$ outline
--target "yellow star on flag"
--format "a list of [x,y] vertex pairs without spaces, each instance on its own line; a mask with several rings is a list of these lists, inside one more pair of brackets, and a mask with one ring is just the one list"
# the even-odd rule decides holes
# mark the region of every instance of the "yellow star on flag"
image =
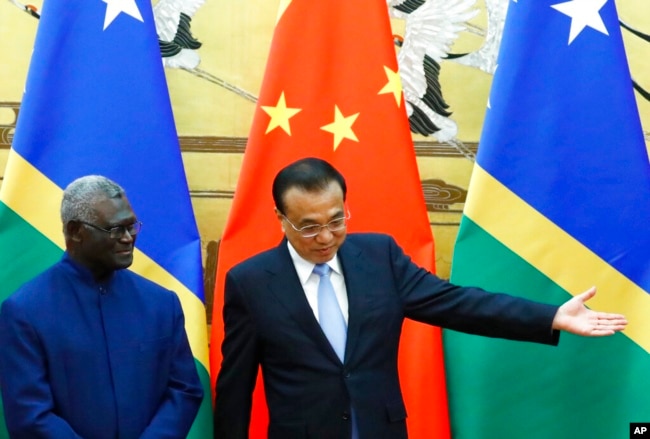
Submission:
[[386,94],[393,93],[397,106],[400,107],[401,105],[401,98],[402,90],[401,79],[398,71],[394,71],[385,65],[384,68],[388,81],[378,94]]
[[287,108],[284,92],[283,91],[275,107],[271,106],[260,106],[271,118],[267,127],[266,134],[278,127],[281,127],[287,134],[291,136],[291,131],[289,119],[302,110],[298,108]]
[[336,150],[343,139],[346,138],[358,142],[358,140],[352,128],[352,126],[360,113],[353,114],[345,118],[336,104],[335,109],[334,121],[330,124],[321,127],[321,129],[334,134],[334,150]]

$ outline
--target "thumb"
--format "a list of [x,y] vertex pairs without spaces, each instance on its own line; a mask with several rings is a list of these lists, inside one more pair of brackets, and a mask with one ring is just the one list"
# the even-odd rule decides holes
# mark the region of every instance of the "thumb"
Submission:
[[587,290],[579,295],[577,296],[583,303],[591,299],[596,293],[596,288],[597,287],[593,286]]

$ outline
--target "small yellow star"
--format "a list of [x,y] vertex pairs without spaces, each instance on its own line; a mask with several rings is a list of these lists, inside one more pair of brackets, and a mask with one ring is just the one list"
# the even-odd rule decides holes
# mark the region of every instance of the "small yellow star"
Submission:
[[266,134],[278,127],[280,127],[289,135],[291,135],[291,131],[289,119],[302,110],[298,108],[287,108],[284,92],[283,91],[275,107],[271,106],[260,106],[271,118],[267,127]]
[[334,150],[336,150],[343,139],[346,138],[358,142],[358,140],[352,128],[352,126],[360,113],[357,113],[347,117],[344,117],[339,108],[335,104],[335,110],[334,121],[330,124],[321,127],[321,129],[334,134]]
[[388,81],[387,83],[378,94],[384,94],[393,93],[397,106],[400,107],[401,103],[402,87],[399,72],[394,71],[384,65],[384,68]]

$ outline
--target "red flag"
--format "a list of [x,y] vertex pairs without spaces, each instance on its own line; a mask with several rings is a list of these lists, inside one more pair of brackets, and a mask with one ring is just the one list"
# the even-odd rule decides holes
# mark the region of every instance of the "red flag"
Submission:
[[[278,20],[234,200],[222,238],[219,252],[211,340],[211,370],[218,371],[221,361],[223,287],[226,273],[233,265],[263,250],[278,245],[283,234],[275,216],[271,190],[272,180],[280,169],[299,158],[314,156],[328,160],[345,176],[348,188],[348,206],[352,216],[347,231],[376,231],[391,234],[417,264],[434,271],[434,247],[401,89],[386,0],[292,0]],[[440,330],[407,320],[404,327],[400,348],[400,377],[408,414],[409,436],[413,439],[449,438],[449,429]],[[253,438],[265,438],[268,419],[259,378],[256,389],[251,434]]]

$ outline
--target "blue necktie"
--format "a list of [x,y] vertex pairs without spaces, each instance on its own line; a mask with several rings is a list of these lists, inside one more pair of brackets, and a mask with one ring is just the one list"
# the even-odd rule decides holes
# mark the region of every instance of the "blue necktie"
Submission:
[[318,301],[318,306],[319,322],[322,329],[340,360],[344,360],[347,331],[347,326],[337,300],[329,275],[331,268],[326,264],[317,264],[313,270],[320,278],[317,297]]

